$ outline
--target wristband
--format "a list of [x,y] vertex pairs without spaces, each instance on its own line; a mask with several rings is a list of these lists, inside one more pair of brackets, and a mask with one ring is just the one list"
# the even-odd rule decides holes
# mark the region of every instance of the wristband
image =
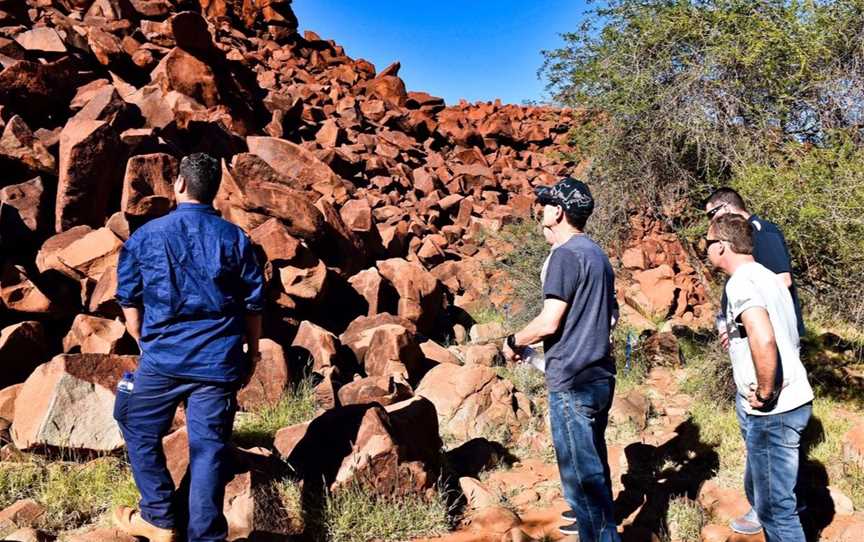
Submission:
[[506,339],[506,343],[509,348],[514,351],[518,348],[516,344],[515,338],[515,334],[509,334]]

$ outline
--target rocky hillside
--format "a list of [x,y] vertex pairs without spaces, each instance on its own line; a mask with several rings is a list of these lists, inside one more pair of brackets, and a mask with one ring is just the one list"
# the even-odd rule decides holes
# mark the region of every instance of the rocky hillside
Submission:
[[[531,216],[532,188],[589,167],[567,161],[567,131],[580,121],[580,111],[486,103],[449,105],[427,93],[407,90],[396,63],[381,70],[308,31],[300,37],[289,2],[270,0],[0,0],[0,324],[0,464],[71,455],[78,460],[122,454],[123,443],[112,417],[114,387],[123,371],[135,367],[137,348],[124,329],[115,300],[117,252],[132,230],[173,208],[172,184],[182,155],[203,150],[223,159],[223,182],[215,204],[223,216],[244,228],[258,247],[269,287],[262,361],[239,400],[250,416],[276,407],[304,381],[312,385],[312,415],[285,425],[255,448],[238,449],[239,466],[226,502],[232,539],[298,533],[298,519],[274,503],[273,481],[285,475],[286,463],[301,482],[305,499],[324,490],[362,485],[382,495],[432,494],[443,472],[471,478],[501,453],[491,441],[517,442],[535,452],[549,449],[538,400],[497,371],[502,323],[481,321],[477,314],[512,302],[506,275],[495,264],[510,248],[495,233]],[[654,329],[660,323],[710,326],[712,314],[698,266],[679,240],[651,220],[633,216],[630,238],[614,257],[620,270],[619,293],[626,322],[635,329]],[[20,501],[0,514],[0,536],[40,515],[41,502]],[[172,474],[181,482],[189,456],[183,428],[165,439]],[[109,531],[87,531],[68,540],[123,540]]]

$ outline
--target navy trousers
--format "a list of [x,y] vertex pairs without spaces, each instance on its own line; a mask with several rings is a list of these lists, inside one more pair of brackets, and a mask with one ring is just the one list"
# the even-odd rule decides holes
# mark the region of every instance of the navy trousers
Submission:
[[223,513],[224,490],[231,473],[231,450],[229,444],[236,407],[236,384],[198,382],[169,377],[141,368],[133,375],[134,385],[132,390],[119,387],[115,404],[114,414],[125,439],[134,479],[141,495],[139,506],[142,517],[152,524],[162,528],[179,529],[176,489],[168,471],[162,444],[163,437],[168,433],[178,405],[185,403],[190,456],[187,542],[224,541],[228,535],[227,522]]

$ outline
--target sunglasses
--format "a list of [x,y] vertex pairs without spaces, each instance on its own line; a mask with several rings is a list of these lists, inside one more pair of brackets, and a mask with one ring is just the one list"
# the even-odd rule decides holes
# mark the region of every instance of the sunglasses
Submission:
[[707,211],[706,214],[709,219],[713,219],[713,218],[722,208],[726,206],[726,202],[721,204]]

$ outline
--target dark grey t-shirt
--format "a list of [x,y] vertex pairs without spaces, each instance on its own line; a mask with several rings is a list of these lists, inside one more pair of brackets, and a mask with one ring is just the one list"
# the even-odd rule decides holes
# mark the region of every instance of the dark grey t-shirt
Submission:
[[585,234],[574,236],[554,250],[549,260],[543,289],[545,298],[556,298],[568,302],[568,307],[564,319],[557,333],[545,339],[546,379],[549,391],[568,391],[583,383],[615,375],[615,366],[611,354],[610,339],[612,315],[617,318],[617,302],[615,297],[614,274],[608,258],[604,251]]

